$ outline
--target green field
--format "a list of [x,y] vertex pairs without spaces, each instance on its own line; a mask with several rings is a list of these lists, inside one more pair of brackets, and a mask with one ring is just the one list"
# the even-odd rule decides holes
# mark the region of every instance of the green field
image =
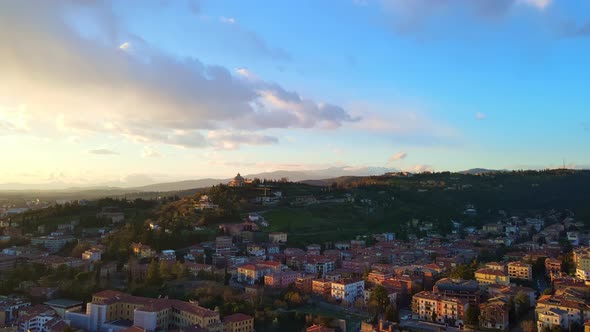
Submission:
[[298,208],[288,207],[277,208],[263,213],[263,215],[270,224],[268,231],[280,231],[289,233],[289,245],[300,246],[312,243],[323,243],[329,241],[336,241],[350,239],[357,235],[366,235],[368,231],[379,230],[395,230],[395,225],[382,222],[377,224],[372,221],[372,217],[367,213],[365,209],[346,204],[341,204],[337,205],[318,205]]

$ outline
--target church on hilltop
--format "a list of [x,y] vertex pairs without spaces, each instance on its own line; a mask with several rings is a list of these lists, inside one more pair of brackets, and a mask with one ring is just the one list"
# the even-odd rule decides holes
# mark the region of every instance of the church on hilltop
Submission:
[[243,187],[248,181],[239,174],[241,173],[239,173],[227,184],[231,187]]

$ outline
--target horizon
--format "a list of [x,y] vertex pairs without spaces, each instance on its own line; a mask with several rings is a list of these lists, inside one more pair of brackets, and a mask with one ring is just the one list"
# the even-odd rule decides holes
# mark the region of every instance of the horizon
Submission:
[[499,170],[542,169],[590,169],[590,114],[585,82],[589,75],[590,2],[560,2],[555,0],[453,1],[362,0],[284,3],[191,0],[179,2],[146,1],[126,2],[56,0],[51,2],[7,1],[0,4],[0,67],[4,76],[0,86],[0,134],[4,157],[0,166],[0,184],[38,184],[61,183],[86,187],[115,182],[130,187],[192,179],[227,179],[235,175],[282,171],[311,171],[337,167],[364,168],[371,167],[413,172],[446,170],[456,172],[480,167]]

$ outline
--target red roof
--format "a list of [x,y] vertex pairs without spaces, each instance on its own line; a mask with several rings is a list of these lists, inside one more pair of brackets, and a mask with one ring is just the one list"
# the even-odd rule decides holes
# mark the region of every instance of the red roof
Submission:
[[230,315],[223,318],[223,321],[226,322],[230,322],[234,323],[243,321],[252,320],[253,320],[253,317],[242,313],[237,313]]

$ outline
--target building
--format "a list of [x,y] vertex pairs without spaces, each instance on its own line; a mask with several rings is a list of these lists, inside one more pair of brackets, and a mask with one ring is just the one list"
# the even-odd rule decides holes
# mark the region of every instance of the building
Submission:
[[436,293],[427,291],[423,291],[414,295],[412,299],[412,312],[421,320],[429,321],[459,327],[463,325],[465,313],[469,305],[468,300],[464,299],[452,298],[446,297]]
[[318,325],[314,324],[306,329],[306,332],[335,332],[335,329],[321,326],[322,325]]
[[480,297],[481,296],[479,284],[476,280],[467,280],[448,278],[444,278],[438,281],[437,281],[433,288],[433,292],[442,296],[449,298],[456,298],[460,300],[467,300],[470,305],[479,305]]
[[508,263],[508,274],[511,278],[528,280],[532,280],[532,266],[529,264],[524,263],[520,262],[512,262]]
[[246,180],[238,173],[228,184],[228,186],[233,187],[242,187],[246,184]]
[[241,313],[236,313],[223,318],[223,332],[254,332],[254,318],[248,315]]
[[303,265],[303,269],[306,273],[318,275],[321,275],[321,277],[325,277],[327,273],[334,271],[335,267],[335,262],[333,259],[326,257],[321,257],[317,256],[315,257],[308,257],[306,262]]
[[321,245],[317,244],[311,244],[306,247],[306,251],[307,255],[312,256],[319,256],[321,253]]
[[560,273],[562,269],[562,261],[558,259],[552,258],[547,258],[545,261],[545,270],[547,275],[549,276]]
[[20,332],[42,332],[49,331],[51,326],[61,320],[55,311],[48,306],[44,305],[36,305],[34,306],[26,307],[19,309],[18,317],[16,321],[17,331]]
[[288,236],[287,233],[283,232],[272,232],[270,233],[269,234],[269,242],[274,243],[286,243],[287,241]]
[[142,258],[150,258],[156,256],[157,252],[154,250],[152,250],[150,246],[142,244],[143,243],[132,243],[131,247],[133,252],[137,257]]
[[378,271],[374,270],[369,273],[369,274],[367,278],[367,282],[373,284],[380,285],[386,280],[393,278],[393,273],[384,271]]
[[301,273],[293,271],[286,271],[282,272],[279,272],[264,276],[264,285],[271,288],[286,288],[290,285],[295,283],[298,279],[300,277]]
[[77,311],[82,309],[83,302],[73,300],[65,299],[57,299],[55,300],[50,300],[43,303],[48,306],[52,309],[61,317],[65,317],[65,312],[69,310],[72,311]]
[[326,298],[330,296],[331,296],[332,282],[332,281],[325,279],[315,279],[311,281],[312,285],[312,293],[315,295],[320,296]]
[[102,250],[101,250],[97,248],[90,248],[82,253],[82,259],[84,260],[88,260],[92,262],[96,261],[100,261],[102,256]]
[[506,330],[509,325],[509,312],[508,305],[504,298],[493,298],[482,304],[480,306],[479,326],[485,328],[502,330]]
[[475,278],[480,285],[481,286],[492,284],[508,285],[510,283],[510,279],[502,270],[488,268],[478,269],[480,270],[475,271]]
[[568,312],[565,310],[557,308],[553,308],[543,311],[537,311],[537,327],[538,331],[544,331],[545,328],[551,329],[554,327],[558,327],[562,329],[566,329],[569,327]]
[[70,235],[65,235],[62,233],[55,232],[48,236],[43,236],[30,239],[32,245],[38,245],[42,246],[52,253],[58,252],[68,243],[77,241],[76,238]]
[[102,219],[110,219],[112,224],[120,223],[124,221],[125,219],[125,215],[123,211],[119,208],[117,207],[104,207],[100,210],[102,211],[96,214],[97,218]]
[[365,288],[364,280],[342,279],[331,283],[331,295],[332,299],[342,301],[343,303],[350,304],[354,303],[356,300],[364,298],[364,286]]
[[93,294],[92,302],[87,304],[86,313],[69,311],[66,312],[66,320],[70,320],[73,327],[92,332],[103,331],[116,328],[117,322],[124,321],[131,322],[133,326],[143,329],[147,332],[182,328],[196,325],[209,331],[222,332],[223,328],[218,312],[201,307],[193,303],[162,298],[157,299],[134,296],[119,292],[108,290]]
[[230,236],[217,236],[215,240],[215,245],[216,253],[220,253],[229,252],[232,250],[233,246],[233,238]]
[[31,302],[18,297],[12,297],[0,296],[0,327],[4,327],[10,325],[16,320],[19,309],[31,306]]

